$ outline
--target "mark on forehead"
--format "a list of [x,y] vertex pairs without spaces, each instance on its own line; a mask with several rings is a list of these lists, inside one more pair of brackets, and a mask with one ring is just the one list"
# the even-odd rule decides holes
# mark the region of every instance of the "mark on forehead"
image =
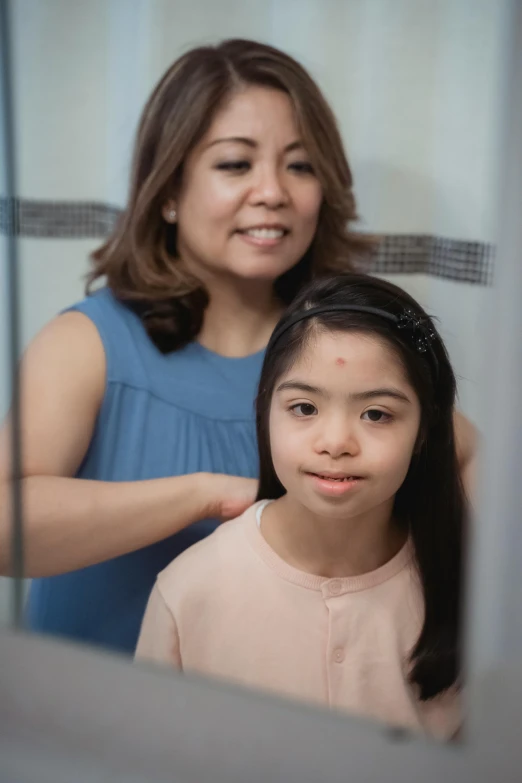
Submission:
[[341,357],[338,357],[335,361],[336,364],[340,366],[342,366],[346,364],[346,360]]

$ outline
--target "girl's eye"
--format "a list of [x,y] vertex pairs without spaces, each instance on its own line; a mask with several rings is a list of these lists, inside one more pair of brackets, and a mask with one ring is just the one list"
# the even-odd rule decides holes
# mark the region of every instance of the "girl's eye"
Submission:
[[307,417],[315,415],[318,412],[315,406],[309,403],[300,403],[291,407],[290,409],[296,416],[301,417]]
[[384,423],[390,421],[393,417],[389,414],[377,409],[370,409],[364,413],[362,418],[368,421],[376,423]]
[[250,167],[249,161],[243,160],[238,160],[234,161],[228,161],[217,164],[216,169],[236,173],[248,170]]
[[304,161],[298,161],[290,164],[290,168],[291,168],[299,173],[308,174],[314,174],[314,170],[312,165],[308,162]]

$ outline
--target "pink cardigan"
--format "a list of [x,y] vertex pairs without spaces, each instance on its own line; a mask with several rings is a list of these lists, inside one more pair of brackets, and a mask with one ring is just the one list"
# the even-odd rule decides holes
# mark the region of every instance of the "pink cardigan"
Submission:
[[159,575],[148,604],[135,656],[169,664],[181,670],[196,672],[293,697],[300,700],[361,714],[398,726],[415,729],[446,739],[456,734],[460,724],[459,694],[452,690],[428,702],[421,703],[407,680],[408,657],[422,626],[422,598],[408,543],[391,561],[375,571],[357,577],[327,578],[299,571],[280,558],[266,542],[258,525],[264,504],[257,504],[238,518],[221,526],[216,532],[182,554]]

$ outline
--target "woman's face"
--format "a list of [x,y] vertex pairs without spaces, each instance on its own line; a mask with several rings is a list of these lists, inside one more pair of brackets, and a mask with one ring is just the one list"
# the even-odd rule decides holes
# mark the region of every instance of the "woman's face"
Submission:
[[250,86],[234,94],[216,115],[208,132],[187,158],[179,194],[165,206],[165,216],[170,205],[177,211],[178,253],[190,269],[205,283],[217,276],[227,276],[252,281],[273,281],[296,264],[310,245],[316,231],[322,198],[322,190],[301,141],[290,100],[284,92],[269,88]]

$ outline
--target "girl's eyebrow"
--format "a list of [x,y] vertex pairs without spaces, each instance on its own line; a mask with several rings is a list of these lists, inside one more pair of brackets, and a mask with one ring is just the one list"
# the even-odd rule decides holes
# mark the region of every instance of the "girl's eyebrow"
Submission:
[[[405,393],[398,389],[393,387],[382,387],[380,388],[372,389],[359,392],[351,392],[346,395],[349,400],[354,401],[364,401],[382,397],[386,397],[411,404],[410,398]],[[281,392],[286,390],[297,391],[326,397],[330,396],[325,390],[297,380],[289,380],[280,384],[276,389],[276,393]]]
[[361,401],[373,399],[377,397],[388,397],[402,402],[411,403],[410,398],[405,393],[394,387],[385,387],[356,393],[351,393],[347,396],[353,400]]
[[308,384],[295,380],[290,380],[282,383],[276,388],[276,392],[284,391],[286,390],[301,391],[307,393],[325,396],[324,392],[320,388],[312,386]]

